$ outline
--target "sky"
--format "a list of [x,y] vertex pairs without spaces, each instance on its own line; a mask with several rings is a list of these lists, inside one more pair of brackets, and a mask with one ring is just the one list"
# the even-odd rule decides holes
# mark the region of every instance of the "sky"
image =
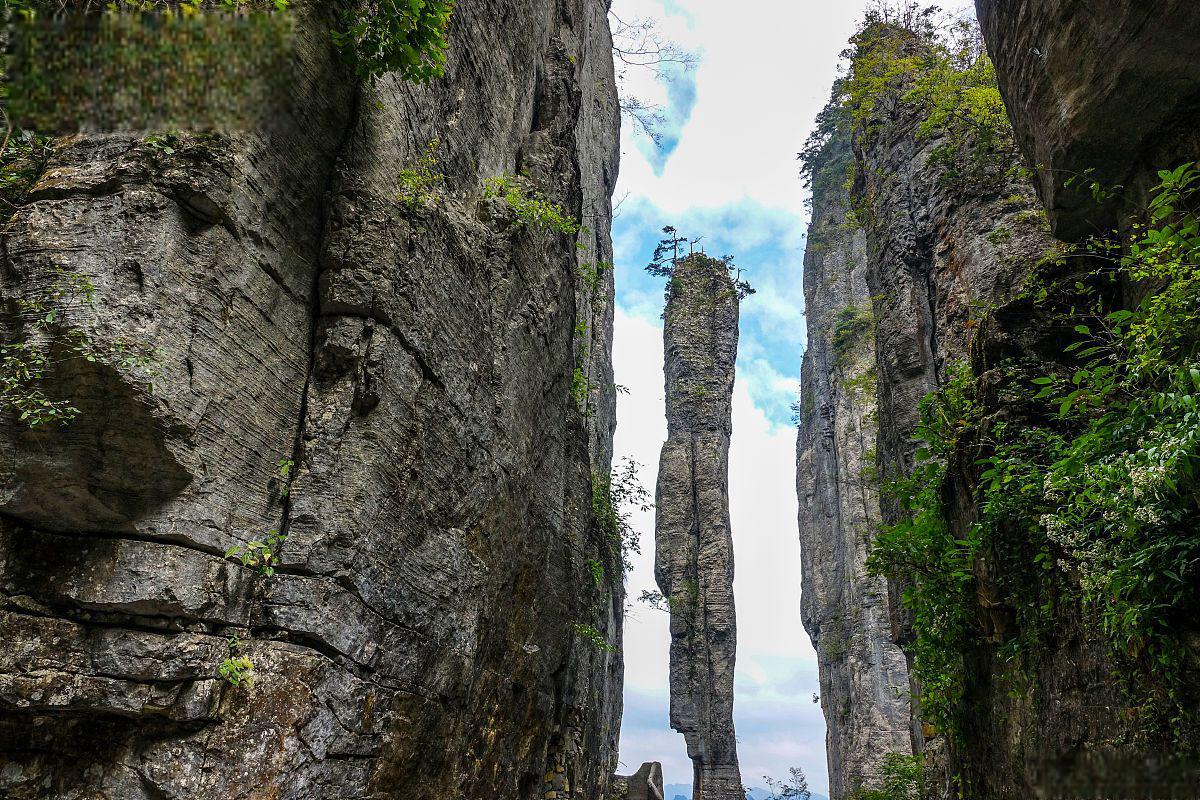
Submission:
[[[662,85],[650,72],[628,69],[623,90],[664,108],[662,148],[625,123],[614,235],[617,300],[614,358],[617,383],[630,390],[619,398],[615,454],[641,463],[643,484],[654,487],[659,451],[666,434],[662,364],[662,282],[643,272],[664,225],[675,225],[685,236],[698,237],[710,255],[733,254],[758,293],[743,302],[730,463],[731,514],[735,551],[738,634],[735,717],[744,783],[761,787],[764,775],[783,777],[791,766],[803,767],[813,791],[828,794],[824,721],[812,695],[818,691],[816,656],[800,622],[800,564],[795,487],[795,431],[791,419],[805,342],[801,264],[808,217],[796,159],[837,74],[838,57],[864,10],[867,0],[761,0],[752,4],[715,0],[614,0],[613,11],[624,20],[653,17],[666,37],[698,55],[697,66]],[[646,761],[662,761],[666,783],[691,783],[691,771],[682,736],[669,728],[667,615],[635,602],[626,620],[626,681],[620,767],[629,774]],[[627,584],[631,599],[653,586],[653,511],[634,517],[643,545]]]

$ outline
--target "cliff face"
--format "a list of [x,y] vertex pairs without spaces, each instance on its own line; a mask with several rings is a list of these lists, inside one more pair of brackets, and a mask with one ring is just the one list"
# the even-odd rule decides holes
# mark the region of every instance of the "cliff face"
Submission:
[[[879,767],[888,753],[911,753],[907,666],[902,652],[891,640],[885,579],[867,575],[865,564],[870,544],[880,522],[879,490],[874,478],[878,429],[874,321],[867,272],[865,233],[848,216],[850,198],[840,184],[816,184],[812,224],[809,230],[804,269],[808,345],[803,363],[797,461],[803,621],[818,655],[821,705],[825,716],[831,797],[841,798],[862,787],[879,787]],[[828,143],[827,150],[849,150],[847,136]]]
[[696,254],[675,264],[665,315],[665,374],[668,438],[662,449],[656,494],[656,580],[670,607],[670,650],[671,726],[683,734],[694,766],[693,796],[699,800],[743,800],[732,714],[736,640],[736,624],[733,591],[733,552],[728,499],[728,455],[731,431],[731,405],[738,337],[739,297],[724,263]]
[[[920,401],[965,366],[983,314],[1010,298],[1050,243],[1037,202],[1016,171],[1018,156],[1012,148],[990,151],[977,179],[963,180],[947,166],[947,153],[967,145],[960,135],[923,129],[924,108],[899,99],[877,102],[874,114],[856,120],[852,156],[854,180],[850,198],[842,186],[846,171],[814,187],[814,221],[805,262],[809,346],[803,372],[798,463],[805,622],[820,658],[823,707],[829,728],[829,754],[832,797],[846,797],[860,788],[881,788],[881,768],[889,755],[925,754],[932,782],[949,791],[945,733],[923,723],[920,686],[913,673],[913,618],[903,598],[908,583],[868,575],[865,563],[880,525],[893,525],[908,515],[894,494],[880,489],[912,474],[919,445]],[[901,33],[896,53],[909,57],[923,46]],[[842,128],[825,146],[833,152],[850,132]]]
[[1067,185],[1069,177],[1086,173],[1106,186],[1122,185],[1133,203],[1140,203],[1157,170],[1193,159],[1200,148],[1195,122],[1200,110],[1200,47],[1194,34],[1200,27],[1200,6],[1187,0],[1168,0],[1150,5],[1124,0],[1105,3],[1100,14],[1066,0],[977,0],[977,11],[1021,149],[1038,173],[1037,187],[1059,238],[1070,241],[1116,227],[1125,208],[1118,204],[1098,208],[1089,190],[1090,180]]
[[[1157,170],[1197,159],[1196,14],[1191,8],[1140,10],[1118,2],[1102,16],[1071,3],[979,1],[979,12],[1013,129],[974,128],[987,136],[952,136],[915,97],[911,75],[875,91],[873,108],[855,93],[853,219],[866,232],[865,289],[854,289],[858,268],[851,231],[843,230],[831,249],[819,235],[806,258],[810,322],[811,349],[805,365],[799,480],[802,525],[815,526],[811,508],[832,508],[844,494],[862,491],[831,455],[823,467],[813,438],[827,426],[831,450],[841,444],[838,422],[846,378],[822,363],[841,338],[844,369],[856,365],[851,314],[838,321],[823,298],[872,298],[878,406],[877,468],[882,483],[929,475],[917,449],[936,450],[939,467],[920,508],[883,494],[880,519],[906,536],[915,565],[901,566],[889,586],[892,635],[906,652],[912,684],[914,751],[924,755],[926,797],[1187,796],[1196,777],[1179,755],[1196,744],[1186,692],[1174,695],[1172,731],[1147,729],[1153,710],[1123,680],[1143,644],[1115,650],[1077,588],[1082,570],[1044,561],[1057,545],[1043,517],[1026,518],[1045,503],[1076,501],[1043,489],[1054,458],[1015,449],[1089,430],[1034,394],[1052,373],[1080,385],[1069,349],[1084,297],[1101,308],[1132,308],[1147,288],[1116,280],[1091,256],[1062,259],[1019,165],[1029,163],[1059,239],[1069,241],[1125,223],[1159,178]],[[806,623],[821,644],[830,576],[851,575],[849,552],[821,542],[805,543]],[[894,76],[921,63],[918,34],[893,32],[901,42],[883,58],[859,37],[856,66]],[[938,430],[940,445],[918,434],[921,400],[934,391],[961,404],[932,406],[951,415]],[[1032,489],[984,475],[1023,458],[1041,470]],[[1195,674],[1195,633],[1186,618],[1174,628],[1181,675]],[[831,722],[831,772],[844,782],[853,772]],[[817,230],[838,196],[827,184],[814,198]],[[1109,204],[1093,198],[1091,180],[1125,187]],[[836,666],[822,656],[822,693],[838,690]],[[934,705],[951,708],[954,725],[931,725]],[[878,704],[851,684],[849,709]],[[920,561],[923,545],[954,566]],[[937,671],[944,680],[934,693],[919,678]],[[870,621],[859,619],[855,635],[871,636]],[[963,166],[982,169],[978,179],[964,180]],[[974,111],[959,97],[960,120]],[[1182,592],[1179,609],[1193,608]]]
[[[966,189],[948,185],[930,155],[947,142],[917,135],[916,118],[893,117],[869,143],[858,142],[856,155],[862,172],[854,192],[867,203],[867,285],[874,302],[879,434],[877,449],[878,476],[883,484],[912,475],[919,443],[920,400],[946,382],[953,371],[964,365],[984,310],[1004,304],[1020,287],[1026,273],[1051,244],[1035,200],[1020,179]],[[943,791],[951,792],[942,732],[921,724],[921,686],[913,680],[915,751],[924,752],[933,782],[946,781]],[[901,598],[908,585],[903,580],[889,582],[889,609],[894,640],[904,646],[912,644],[912,616]],[[881,503],[883,523],[893,524],[907,515],[895,497],[885,494]],[[995,154],[1015,166],[1015,153]],[[964,530],[974,520],[962,519]]]
[[[290,113],[262,131],[232,136],[177,135],[168,142],[116,134],[59,139],[48,169],[4,230],[0,286],[8,340],[53,352],[45,393],[79,409],[69,425],[32,428],[7,415],[0,430],[0,628],[7,644],[0,658],[0,795],[17,798],[339,797],[603,797],[615,764],[620,711],[620,559],[593,516],[592,481],[609,469],[613,415],[611,368],[612,272],[609,199],[616,178],[618,119],[605,3],[595,0],[470,0],[455,9],[446,79],[421,87],[392,80],[360,86],[329,46],[325,3],[300,7]],[[578,237],[520,223],[503,199],[483,197],[486,177],[519,174],[587,227]],[[57,305],[62,322],[48,334],[31,334],[15,303],[34,296]],[[222,556],[282,534],[273,577]],[[243,656],[253,663],[254,689],[236,688],[218,674],[223,662]],[[413,201],[411,172],[428,151],[437,161],[429,196]],[[100,358],[73,358],[61,348],[83,336]],[[119,354],[151,352],[152,387],[138,365]],[[590,626],[617,648],[605,651],[571,626]],[[576,368],[593,384],[584,398],[571,391]],[[598,587],[587,561],[599,562],[610,579]],[[95,285],[91,302],[61,286]]]

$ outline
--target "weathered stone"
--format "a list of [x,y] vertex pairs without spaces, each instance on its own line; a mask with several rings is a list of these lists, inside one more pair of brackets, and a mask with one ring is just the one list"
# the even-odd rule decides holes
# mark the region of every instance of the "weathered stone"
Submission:
[[732,717],[736,642],[736,623],[733,590],[734,564],[728,500],[728,455],[732,425],[731,405],[738,337],[739,298],[725,264],[697,253],[675,263],[665,314],[665,364],[668,437],[661,454],[656,494],[656,581],[669,604],[671,621],[670,674],[672,727],[683,734],[694,769],[693,796],[705,800],[744,800]]
[[632,776],[615,776],[612,790],[613,800],[663,800],[664,794],[661,764],[657,762],[647,762]]
[[1114,228],[1126,209],[1120,202],[1097,208],[1090,189],[1093,179],[1107,187],[1122,186],[1118,196],[1139,204],[1157,171],[1195,160],[1200,142],[1200,5],[1190,0],[1162,0],[1151,5],[1130,0],[1107,0],[1102,6],[1090,7],[1068,0],[977,0],[978,15],[1000,80],[1000,86],[1023,152],[1037,171],[1037,187],[1058,236],[1068,242]]
[[[50,168],[4,230],[0,300],[38,296],[61,266],[95,283],[95,301],[63,308],[65,320],[111,351],[121,342],[155,350],[160,374],[148,388],[137,369],[108,359],[56,368],[46,390],[77,405],[81,414],[66,427],[34,432],[7,417],[0,426],[0,635],[15,645],[0,660],[0,795],[7,797],[154,800],[203,797],[342,798],[540,798],[551,789],[579,798],[604,797],[614,770],[621,709],[621,581],[596,587],[589,560],[619,576],[619,558],[593,517],[591,483],[610,468],[614,401],[611,374],[612,269],[609,233],[611,191],[616,179],[618,115],[605,2],[598,0],[461,0],[455,9],[446,78],[417,86],[390,77],[361,85],[329,45],[328,30],[342,4],[299,3],[291,111],[262,130],[227,136],[180,134],[171,154],[129,135],[81,135],[56,142]],[[482,198],[485,178],[519,174],[587,227],[577,237],[519,223],[503,201]],[[444,183],[421,208],[401,201],[402,177],[433,141]],[[274,578],[222,558],[227,550],[275,532],[287,535]],[[217,675],[235,633],[254,666],[254,689],[235,689]],[[571,391],[576,366],[592,378],[588,409],[578,407]],[[617,648],[603,651],[573,632],[573,624],[590,625]],[[24,329],[8,316],[4,335],[19,340]]]
[[[899,102],[856,141],[855,195],[866,234],[866,291],[873,300],[879,429],[876,454],[882,480],[911,474],[920,398],[944,383],[955,364],[969,359],[982,418],[1023,424],[1022,394],[1006,386],[1006,360],[1063,361],[1056,321],[1017,290],[1053,241],[1040,223],[1041,210],[1016,176],[1014,152],[993,152],[1002,183],[944,181],[931,154],[948,140],[916,135],[917,111]],[[965,691],[960,736],[948,737],[920,719],[919,702],[914,702],[913,747],[926,757],[926,797],[1008,798],[1013,797],[1186,796],[1195,771],[1183,761],[1134,731],[1140,714],[1113,676],[1119,667],[1111,651],[1069,602],[1054,608],[1053,636],[1022,650],[1022,677],[1015,677],[1006,645],[1018,637],[1016,601],[1005,589],[1034,570],[1026,531],[1005,529],[991,537],[972,565],[979,606],[972,608],[972,635],[961,656]],[[1199,156],[1194,125],[1177,125],[1195,112],[1194,70],[1182,43],[1168,59],[1163,43],[1194,35],[1195,13],[1190,10],[1138,9],[1118,2],[1101,15],[1076,3],[979,1],[980,12],[1024,156],[1041,166],[1039,192],[1051,203],[1059,236],[1071,238],[1120,223],[1123,206],[1102,207],[1065,189],[1068,173],[1096,167],[1096,180],[1126,184],[1128,201],[1136,203],[1160,167]],[[941,495],[950,536],[964,538],[978,520],[979,442],[967,432],[949,458]],[[832,320],[827,317],[809,333],[814,347],[805,366],[805,385],[821,386],[822,372],[815,369]],[[911,622],[898,597],[903,585],[890,586],[893,633],[901,644],[911,640]],[[853,479],[843,474],[831,479],[811,470],[834,499],[854,490]],[[820,395],[806,392],[804,418],[820,430]],[[884,523],[900,519],[903,510],[886,497],[880,504]],[[1141,112],[1161,89],[1166,109]],[[801,433],[802,521],[807,466]],[[1149,86],[1132,82],[1138,76],[1161,76]],[[817,576],[837,555],[821,554]],[[844,367],[854,367],[853,349],[847,349]],[[869,623],[856,620],[856,632],[869,631]],[[809,316],[824,313],[810,302]],[[1151,49],[1139,60],[1138,47]]]
[[[849,222],[849,195],[840,183],[814,185],[813,221],[808,233],[804,267],[808,345],[803,361],[797,459],[803,621],[817,651],[822,709],[826,718],[830,796],[841,799],[862,788],[880,789],[879,768],[888,753],[911,753],[907,666],[902,651],[891,641],[886,580],[866,574],[865,561],[881,518],[876,473],[877,432],[875,323],[867,280],[867,249],[864,231]],[[849,152],[848,136],[840,135],[826,145],[826,159]]]

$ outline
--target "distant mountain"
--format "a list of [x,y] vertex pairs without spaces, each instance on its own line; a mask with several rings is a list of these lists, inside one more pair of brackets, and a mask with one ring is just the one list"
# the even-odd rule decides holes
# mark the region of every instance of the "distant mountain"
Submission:
[[[670,800],[692,800],[692,786],[688,784],[667,784],[664,788],[664,797]],[[769,790],[761,788],[752,788],[749,792],[749,800],[770,800],[772,796]],[[814,792],[811,795],[811,800],[830,800],[825,795]]]

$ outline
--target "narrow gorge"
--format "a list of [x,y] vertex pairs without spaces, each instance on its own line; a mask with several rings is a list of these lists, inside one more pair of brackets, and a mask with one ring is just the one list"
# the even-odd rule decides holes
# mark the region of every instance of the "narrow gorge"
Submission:
[[[736,5],[677,0],[5,0],[0,188],[0,799],[58,800],[821,800],[854,800],[1195,800],[1200,790],[1200,3],[1183,1],[981,0],[945,10],[906,0]],[[658,473],[652,501],[636,462]],[[813,123],[804,97],[830,98]]]

